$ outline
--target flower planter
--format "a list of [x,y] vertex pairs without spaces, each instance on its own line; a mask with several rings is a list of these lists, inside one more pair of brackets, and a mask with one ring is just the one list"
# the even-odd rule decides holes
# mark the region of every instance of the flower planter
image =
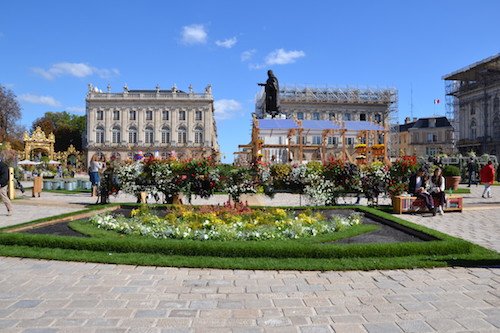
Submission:
[[460,176],[446,176],[445,179],[445,188],[448,189],[457,190],[460,182],[461,178]]

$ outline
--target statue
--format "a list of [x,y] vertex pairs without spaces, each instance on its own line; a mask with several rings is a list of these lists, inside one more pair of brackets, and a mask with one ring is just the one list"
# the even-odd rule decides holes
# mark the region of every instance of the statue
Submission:
[[268,78],[266,83],[258,83],[259,86],[265,86],[265,112],[271,114],[273,118],[279,114],[279,104],[278,99],[279,87],[278,80],[271,70],[268,70],[267,75],[268,73]]

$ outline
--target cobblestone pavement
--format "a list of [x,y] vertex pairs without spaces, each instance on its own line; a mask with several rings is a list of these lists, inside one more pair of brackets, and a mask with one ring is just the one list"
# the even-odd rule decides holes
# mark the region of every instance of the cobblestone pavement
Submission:
[[0,331],[5,332],[349,332],[500,332],[500,269],[458,268],[378,271],[327,272],[259,271],[163,268],[64,262],[11,258],[0,258]]
[[[303,332],[500,332],[500,268],[456,268],[353,272],[255,271],[143,267],[50,261],[0,257],[0,332]],[[404,218],[499,251],[500,202],[495,199],[482,199],[480,189],[473,186],[471,195],[464,195],[465,209],[463,213],[450,213],[440,216],[403,215]],[[16,224],[42,217],[81,209],[86,205],[96,201],[87,194],[69,195],[42,193],[42,198],[25,198],[14,201],[15,211],[12,217],[0,216],[0,226]],[[304,199],[297,196],[277,195],[275,199],[259,198],[257,203],[276,205],[298,205]],[[217,196],[209,201],[195,201],[194,203],[220,203],[226,201],[227,196]],[[129,196],[121,196],[111,200],[132,202],[136,199]]]

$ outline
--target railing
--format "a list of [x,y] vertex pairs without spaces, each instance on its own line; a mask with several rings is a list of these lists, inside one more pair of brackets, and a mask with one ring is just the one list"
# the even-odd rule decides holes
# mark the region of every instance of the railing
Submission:
[[100,93],[92,92],[87,95],[87,99],[98,99],[102,100],[111,99],[170,99],[195,99],[212,100],[213,98],[212,94],[194,93],[189,94],[187,93],[133,93],[128,92],[120,93]]

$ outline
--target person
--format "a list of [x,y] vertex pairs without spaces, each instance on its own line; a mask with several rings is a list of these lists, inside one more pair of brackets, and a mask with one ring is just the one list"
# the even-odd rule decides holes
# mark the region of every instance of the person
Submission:
[[432,198],[437,200],[438,204],[437,210],[440,215],[444,215],[444,206],[446,202],[445,189],[445,180],[442,174],[442,170],[439,168],[435,168],[433,175],[430,180],[430,191]]
[[477,187],[477,181],[475,181],[475,175],[477,171],[477,165],[473,157],[471,157],[467,165],[468,179],[468,187],[472,186],[471,185],[471,183],[475,183]]
[[427,181],[426,176],[424,168],[419,168],[417,172],[410,177],[409,182],[409,192],[418,198],[424,200],[426,206],[429,211],[431,211],[435,217],[436,213],[432,197],[430,193],[426,191]]
[[488,161],[488,163],[481,169],[480,174],[480,180],[481,182],[484,186],[484,190],[482,196],[482,198],[486,198],[487,194],[487,198],[491,198],[491,184],[493,184],[495,177],[495,170],[493,166],[492,161]]
[[279,113],[279,104],[278,100],[279,86],[278,80],[271,70],[268,70],[267,75],[268,73],[268,78],[266,83],[258,83],[259,86],[265,86],[265,111],[270,114],[271,114],[273,118]]
[[0,161],[0,201],[2,201],[6,207],[7,209],[7,216],[11,216],[13,211],[12,203],[11,202],[8,196],[9,171],[9,168],[7,164],[1,160]]
[[99,171],[102,169],[101,164],[98,160],[98,159],[97,155],[94,155],[89,165],[89,171],[90,181],[92,184],[92,194],[91,196],[97,195],[97,189],[100,182]]
[[57,174],[58,178],[63,178],[63,169],[61,165],[59,164],[57,167]]

